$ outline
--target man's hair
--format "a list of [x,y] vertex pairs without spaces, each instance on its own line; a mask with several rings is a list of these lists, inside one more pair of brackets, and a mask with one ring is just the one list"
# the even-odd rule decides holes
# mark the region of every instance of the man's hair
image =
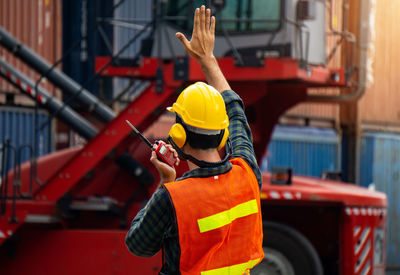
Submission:
[[180,117],[179,115],[176,115],[176,123],[182,124],[185,129],[186,133],[186,143],[187,143],[194,149],[200,149],[204,150],[211,149],[217,149],[221,141],[223,136],[224,130],[221,131],[221,133],[214,135],[207,135],[203,134],[195,133],[187,129],[186,125]]

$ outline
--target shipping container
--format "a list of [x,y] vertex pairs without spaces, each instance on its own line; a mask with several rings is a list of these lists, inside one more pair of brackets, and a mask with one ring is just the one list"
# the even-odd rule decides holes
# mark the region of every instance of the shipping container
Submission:
[[[21,163],[28,160],[33,157],[32,153],[34,149],[35,121],[35,112],[33,108],[19,107],[8,107],[0,106],[0,145],[5,145],[8,139],[10,145],[18,152],[19,151]],[[52,151],[53,138],[51,132],[51,123],[45,123],[49,121],[49,116],[47,112],[43,110],[39,110],[37,114],[36,124],[38,128],[43,125],[42,129],[36,131],[36,146],[37,156],[42,156]],[[14,164],[14,151],[13,149],[9,156],[8,169],[12,168]]]
[[[25,45],[33,50],[47,61],[52,64],[61,57],[61,40],[62,42],[61,27],[62,20],[61,11],[61,0],[34,0],[30,1],[26,0],[0,0],[0,26],[20,41]],[[40,76],[33,70],[17,58],[0,46],[0,57],[3,57],[5,61],[34,81],[38,80]],[[10,104],[24,105],[34,105],[33,101],[27,97],[20,94],[14,87],[7,83],[4,79],[0,78],[0,93],[15,93],[15,96],[8,97],[11,101]],[[55,93],[54,87],[44,79],[41,86],[53,94]],[[7,97],[3,96],[0,99],[0,103],[4,103]]]
[[340,152],[340,137],[337,132],[331,129],[324,129],[309,127],[300,127],[276,126],[273,133],[271,141],[265,154],[261,168],[264,171],[272,169],[276,167],[282,167],[291,168],[294,174],[304,175],[317,177],[321,177],[323,172],[332,171],[337,171],[340,166],[341,157]]
[[399,77],[400,73],[400,39],[398,39],[398,27],[400,24],[400,18],[399,14],[400,8],[400,1],[388,0],[382,0],[378,1],[372,1],[376,3],[375,22],[375,41],[370,50],[371,54],[374,58],[370,60],[370,85],[359,102],[361,123],[365,123],[379,125],[400,125],[400,105],[398,101],[400,97],[400,81]]
[[386,133],[371,132],[362,134],[360,153],[360,181],[362,186],[369,186],[387,194],[388,203],[387,224],[386,254],[387,274],[400,274],[400,183],[400,135]]
[[[286,112],[281,120],[282,123],[289,124],[306,125],[315,126],[319,125],[333,128],[339,124],[339,106],[334,104],[310,103],[300,103]],[[333,90],[314,89],[313,91],[307,91],[310,93],[314,92],[320,94],[334,94]]]

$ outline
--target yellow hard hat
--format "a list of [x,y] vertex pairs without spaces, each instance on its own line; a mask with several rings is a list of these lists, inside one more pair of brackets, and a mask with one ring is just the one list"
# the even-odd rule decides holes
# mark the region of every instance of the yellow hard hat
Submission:
[[[227,115],[224,101],[220,93],[213,87],[202,82],[197,82],[189,86],[184,90],[182,91],[177,100],[172,107],[168,107],[167,110],[177,113],[189,130],[202,134],[218,134],[220,130],[224,130],[224,135],[217,149],[221,149],[225,144],[229,134],[228,128],[229,124],[229,119]],[[169,135],[174,141],[179,148],[182,148],[186,141],[186,133],[183,127],[178,123],[173,125],[169,133]]]
[[189,86],[184,90],[182,91],[177,100],[172,107],[166,108],[170,111],[177,113],[181,117],[185,124],[201,129],[216,130],[221,130],[227,128],[229,124],[229,119],[226,112],[225,104],[221,95],[215,88],[202,82],[197,82]]

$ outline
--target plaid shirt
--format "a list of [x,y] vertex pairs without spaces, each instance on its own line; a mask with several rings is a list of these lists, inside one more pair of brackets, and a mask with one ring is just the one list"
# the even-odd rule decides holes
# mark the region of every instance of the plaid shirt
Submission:
[[[138,256],[145,257],[149,257],[154,255],[164,247],[165,249],[165,262],[161,270],[160,274],[179,274],[179,266],[180,250],[176,218],[174,209],[168,193],[164,188],[159,188],[153,195],[146,205],[136,216],[133,220],[125,241],[129,251]],[[222,93],[229,119],[229,136],[232,146],[232,158],[238,157],[244,159],[250,166],[254,172],[261,188],[262,182],[261,173],[256,160],[253,148],[251,131],[245,116],[243,103],[239,96],[232,91],[228,90]],[[188,171],[178,180],[189,178],[209,177],[226,173],[231,170],[232,165],[228,160],[225,163],[217,167],[209,168],[200,168]]]

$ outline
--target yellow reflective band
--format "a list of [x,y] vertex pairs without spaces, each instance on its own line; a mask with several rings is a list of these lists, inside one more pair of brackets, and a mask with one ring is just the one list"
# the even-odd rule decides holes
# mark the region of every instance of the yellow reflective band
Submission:
[[260,260],[258,259],[254,259],[256,260],[251,260],[245,263],[220,268],[201,272],[201,275],[241,275],[245,273],[247,268],[248,269],[249,269],[256,265]]
[[228,210],[220,212],[216,214],[197,220],[200,231],[202,233],[219,228],[231,223],[233,221],[238,218],[244,217],[258,212],[257,202],[255,199],[250,201],[240,204]]

